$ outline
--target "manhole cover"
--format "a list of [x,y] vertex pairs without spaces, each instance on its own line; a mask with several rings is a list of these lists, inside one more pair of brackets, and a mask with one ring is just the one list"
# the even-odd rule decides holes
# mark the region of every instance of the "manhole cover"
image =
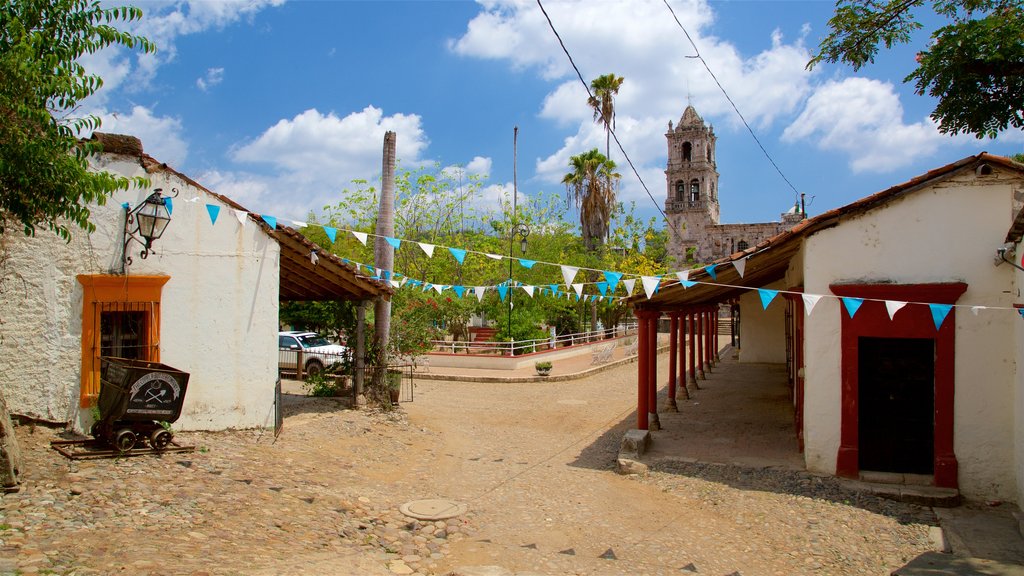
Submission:
[[424,500],[411,501],[400,506],[400,512],[407,516],[420,520],[426,520],[430,521],[447,519],[464,514],[467,510],[466,504],[458,503],[453,501],[441,499],[426,499]]

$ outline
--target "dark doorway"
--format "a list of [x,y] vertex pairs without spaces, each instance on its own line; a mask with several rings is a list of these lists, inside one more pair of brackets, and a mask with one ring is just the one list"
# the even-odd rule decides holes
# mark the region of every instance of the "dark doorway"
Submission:
[[861,470],[901,473],[934,474],[934,390],[935,344],[932,338],[886,338],[860,337],[858,341],[858,394],[859,466]]

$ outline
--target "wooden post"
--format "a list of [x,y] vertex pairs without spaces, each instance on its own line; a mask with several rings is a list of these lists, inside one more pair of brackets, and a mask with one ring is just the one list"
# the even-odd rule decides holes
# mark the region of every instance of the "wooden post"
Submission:
[[640,310],[635,313],[638,319],[638,348],[637,407],[637,429],[642,430],[649,430],[648,411],[648,396],[647,392],[648,364],[647,348],[649,347],[648,336],[646,328],[648,320],[648,312]]
[[299,382],[304,380],[304,364],[303,353],[301,349],[296,350],[296,378]]
[[649,344],[648,351],[648,401],[650,430],[656,431],[661,429],[657,409],[657,353],[658,349],[657,330],[657,322],[661,315],[659,311],[654,311],[649,313],[648,326],[648,340]]
[[705,321],[702,309],[698,308],[694,312],[697,325],[697,370],[700,380],[706,379],[705,368],[706,331],[704,325]]
[[677,384],[676,365],[677,347],[679,343],[678,334],[678,313],[670,313],[670,320],[669,370],[668,381],[668,396],[664,410],[674,412],[678,411],[675,398],[676,396],[676,382]]
[[[678,371],[676,399],[689,399],[689,393],[687,389],[686,354],[686,316],[682,312],[675,315],[678,320],[678,335],[677,339],[678,343]],[[678,411],[678,406],[674,405]]]
[[355,371],[353,382],[353,391],[357,406],[365,403],[365,368],[366,340],[365,336],[366,324],[365,319],[366,315],[367,301],[362,299],[357,306],[356,347],[354,361]]
[[689,354],[688,377],[688,384],[695,389],[700,389],[697,380],[696,355],[698,340],[696,329],[696,319],[694,310],[690,309],[687,313],[689,328]]

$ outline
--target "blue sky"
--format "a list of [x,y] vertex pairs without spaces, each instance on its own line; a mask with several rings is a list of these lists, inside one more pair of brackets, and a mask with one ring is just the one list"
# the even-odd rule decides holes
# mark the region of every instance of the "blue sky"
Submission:
[[[133,28],[158,43],[159,53],[142,57],[117,48],[86,58],[87,68],[104,76],[106,86],[82,108],[103,117],[103,131],[139,135],[147,153],[256,212],[297,220],[337,200],[353,178],[379,180],[383,133],[397,131],[399,162],[406,168],[437,164],[488,176],[478,202],[483,207],[512,186],[512,128],[518,125],[518,187],[520,194],[561,193],[569,156],[604,145],[604,132],[593,121],[583,88],[534,0],[426,1],[232,0],[181,2],[137,1],[147,16]],[[787,179],[808,198],[810,215],[829,210],[982,150],[1005,155],[1024,151],[1024,132],[1011,131],[994,140],[941,136],[927,117],[934,103],[901,83],[928,37],[923,32],[912,45],[881,53],[876,63],[855,72],[847,66],[823,64],[808,73],[804,67],[826,30],[834,4],[822,1],[673,1],[669,2],[708,63]],[[586,80],[611,72],[626,78],[617,98],[617,135],[659,205],[664,202],[667,122],[677,122],[689,101],[716,131],[722,222],[768,222],[793,205],[794,193],[759,148],[699,60],[662,0],[544,1],[544,6]],[[634,201],[641,216],[659,213],[617,151],[612,151],[623,175],[619,198]]]

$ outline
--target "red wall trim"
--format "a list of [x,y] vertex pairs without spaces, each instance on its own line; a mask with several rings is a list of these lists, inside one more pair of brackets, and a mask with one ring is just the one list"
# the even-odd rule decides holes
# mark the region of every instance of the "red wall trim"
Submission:
[[936,486],[958,488],[958,464],[953,448],[955,373],[955,308],[950,311],[940,329],[936,331],[929,307],[924,305],[907,305],[890,320],[884,302],[872,300],[890,300],[923,303],[954,304],[967,289],[967,283],[958,282],[929,284],[830,284],[831,291],[838,296],[864,298],[865,301],[852,320],[841,303],[838,310],[841,316],[841,435],[837,461],[837,476],[859,477],[858,416],[858,342],[860,337],[917,338],[934,338],[936,348],[935,379],[934,482]]

